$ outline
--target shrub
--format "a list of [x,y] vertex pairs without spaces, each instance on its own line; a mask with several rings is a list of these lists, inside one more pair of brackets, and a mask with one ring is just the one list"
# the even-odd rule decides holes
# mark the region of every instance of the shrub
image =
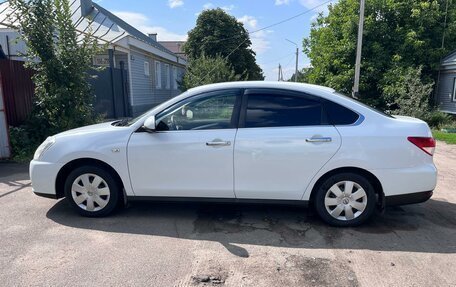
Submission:
[[95,122],[96,118],[92,108],[93,96],[87,80],[89,76],[88,72],[92,67],[92,57],[100,51],[96,40],[89,33],[83,36],[78,36],[72,18],[69,0],[11,0],[10,2],[16,17],[21,38],[27,45],[27,61],[26,65],[35,71],[33,79],[35,86],[35,94],[32,112],[28,121],[20,127],[11,129],[11,136],[13,156],[18,158],[32,154],[32,150],[48,136],[70,129]]
[[9,127],[11,149],[13,157],[13,160],[20,162],[24,162],[29,160],[32,158],[35,151],[39,144],[41,143],[39,139],[33,138],[32,134],[28,131],[26,126],[20,127]]
[[432,127],[439,127],[450,122],[451,118],[447,115],[436,110],[430,103],[430,96],[433,90],[434,81],[430,80],[426,81],[422,79],[421,67],[413,68],[415,67],[399,68],[395,68],[386,73],[384,82],[383,83],[383,94],[391,113],[419,118],[427,122]]

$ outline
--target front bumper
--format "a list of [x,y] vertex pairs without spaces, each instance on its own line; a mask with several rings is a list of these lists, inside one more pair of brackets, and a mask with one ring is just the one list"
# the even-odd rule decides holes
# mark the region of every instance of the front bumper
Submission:
[[63,166],[63,164],[44,162],[33,160],[30,163],[29,171],[32,184],[32,190],[36,195],[45,197],[50,198],[57,198],[56,185],[56,181],[57,175],[60,170]]

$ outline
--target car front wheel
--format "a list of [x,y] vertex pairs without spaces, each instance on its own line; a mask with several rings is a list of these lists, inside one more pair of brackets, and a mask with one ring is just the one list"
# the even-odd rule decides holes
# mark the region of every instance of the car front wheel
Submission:
[[318,189],[315,198],[315,208],[320,217],[327,223],[334,226],[356,226],[361,224],[370,218],[374,213],[376,201],[376,195],[372,184],[364,176],[354,173],[343,173],[334,175],[325,180]]
[[107,215],[115,209],[119,200],[119,193],[120,189],[115,179],[111,173],[99,167],[93,166],[82,166],[72,171],[67,178],[65,184],[65,194],[71,205],[80,215],[91,217],[99,217]]

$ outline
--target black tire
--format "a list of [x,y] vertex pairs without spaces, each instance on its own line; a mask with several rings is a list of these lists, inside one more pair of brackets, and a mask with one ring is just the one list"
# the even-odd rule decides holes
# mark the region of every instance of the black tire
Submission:
[[[107,215],[113,212],[119,204],[121,197],[121,192],[122,190],[115,177],[108,171],[100,167],[94,166],[82,166],[73,170],[68,176],[65,182],[64,191],[65,191],[65,195],[70,205],[81,215],[87,217],[102,217]],[[86,174],[91,174],[99,176],[106,184],[109,189],[109,197],[103,195],[103,199],[107,200],[107,204],[99,210],[89,211],[84,209],[77,204],[73,198],[72,193],[72,186],[74,181],[80,176]],[[94,201],[95,206],[99,204]],[[103,182],[101,186],[105,186]],[[80,193],[76,193],[76,195],[80,195]],[[100,206],[94,208],[100,208]],[[90,176],[89,179],[90,182]],[[93,178],[92,181],[93,184]]]
[[[328,178],[320,185],[316,191],[316,194],[314,198],[314,203],[315,209],[321,219],[330,225],[341,227],[348,227],[357,226],[365,222],[371,218],[374,213],[377,200],[376,194],[372,185],[367,178],[359,174],[350,172],[342,173],[333,175]],[[364,199],[364,203],[367,203],[363,211],[357,216],[352,219],[338,219],[332,216],[325,205],[325,198],[331,187],[345,181],[350,181],[360,186],[365,192],[367,199]],[[345,218],[345,210],[340,213]],[[358,210],[353,208],[352,210],[356,213]],[[335,205],[334,209],[339,205]],[[353,200],[352,198],[347,200]],[[363,200],[362,198],[357,200]]]

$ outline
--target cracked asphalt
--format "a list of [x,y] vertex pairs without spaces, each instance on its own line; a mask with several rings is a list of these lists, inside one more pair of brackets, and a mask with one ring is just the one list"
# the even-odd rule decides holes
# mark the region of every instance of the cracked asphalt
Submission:
[[56,201],[35,196],[32,192],[26,166],[0,162],[0,281],[2,286],[248,286],[456,286],[456,147],[438,141],[435,161],[439,171],[439,183],[432,199],[422,204],[391,208],[382,215],[377,215],[369,224],[356,228],[335,228],[326,226],[305,208],[292,206],[137,202],[129,204],[127,208],[110,217],[95,219],[79,217],[70,209],[65,200]]

